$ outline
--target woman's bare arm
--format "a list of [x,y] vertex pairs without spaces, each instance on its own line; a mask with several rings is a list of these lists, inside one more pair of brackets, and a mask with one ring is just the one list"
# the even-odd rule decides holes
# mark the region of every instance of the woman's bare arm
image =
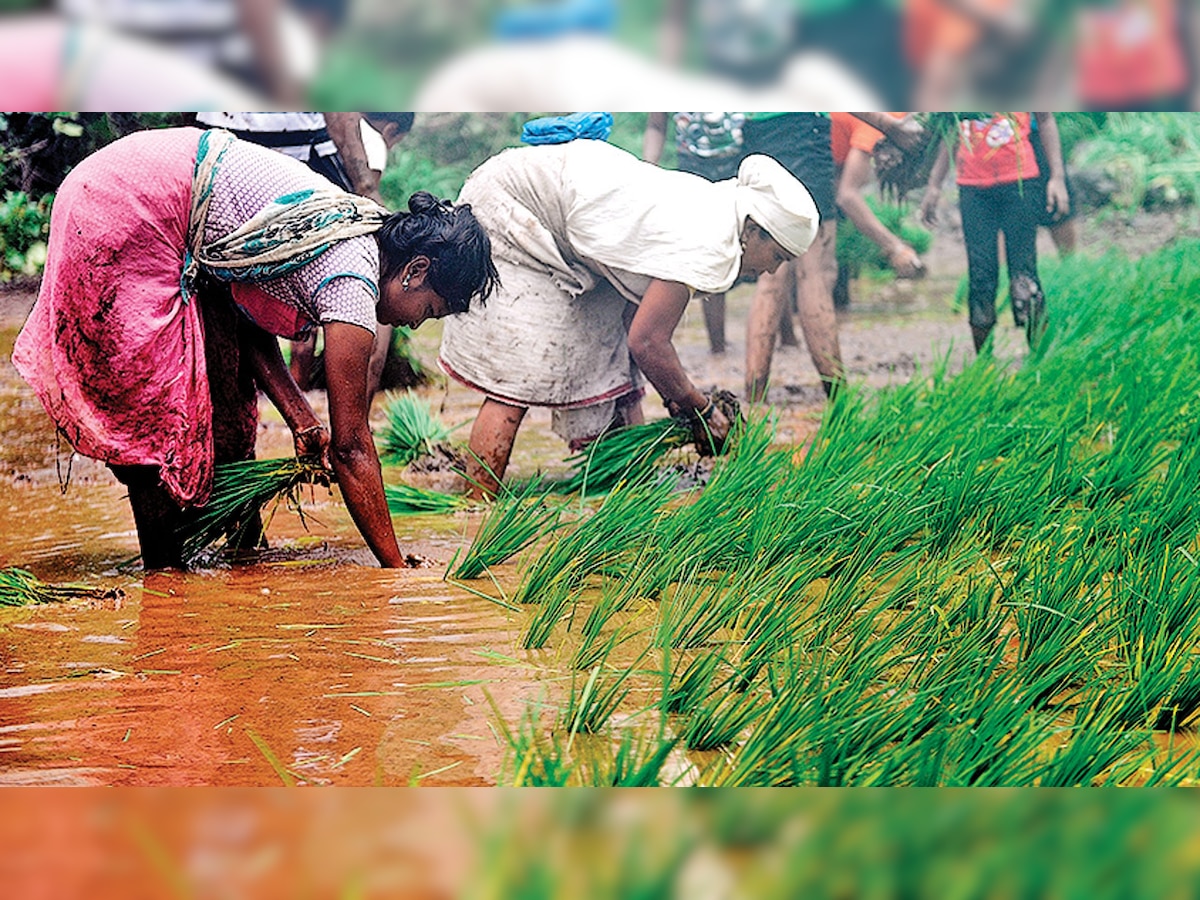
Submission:
[[366,329],[347,323],[334,322],[324,325],[326,374],[332,432],[330,459],[337,481],[353,520],[382,567],[402,567],[406,565],[397,543],[384,493],[381,469],[369,426],[366,396],[367,369],[374,338]]

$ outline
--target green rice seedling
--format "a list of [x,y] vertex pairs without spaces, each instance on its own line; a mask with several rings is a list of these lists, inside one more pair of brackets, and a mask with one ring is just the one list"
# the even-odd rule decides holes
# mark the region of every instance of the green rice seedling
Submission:
[[702,653],[690,655],[690,658],[678,673],[671,676],[662,694],[661,704],[664,713],[676,715],[688,715],[702,703],[713,691],[714,682],[718,673],[728,666],[722,654],[717,648]]
[[1119,784],[1139,766],[1152,744],[1147,733],[1130,732],[1122,728],[1114,718],[1111,708],[1094,698],[1077,708],[1073,722],[1067,730],[1067,739],[1039,767],[1033,777],[1034,783],[1042,787],[1068,787]]
[[[1112,712],[1114,722],[1125,728],[1149,728],[1161,724],[1165,728],[1177,727],[1194,713],[1194,709],[1181,708],[1186,694],[1194,689],[1190,684],[1182,691],[1177,691],[1191,667],[1193,655],[1190,648],[1185,649],[1177,645],[1169,647],[1149,647],[1141,641],[1135,646],[1123,649],[1126,660],[1116,679],[1106,690],[1106,701]],[[1174,709],[1168,705],[1170,698],[1177,693],[1181,696]]]
[[463,495],[446,493],[404,484],[385,484],[384,490],[389,512],[392,516],[403,515],[448,515],[466,509],[471,502]]
[[938,770],[927,769],[914,780],[915,785],[987,787],[1030,783],[1040,761],[1042,748],[1054,718],[1028,710],[1025,687],[1014,678],[993,678],[962,698],[962,704],[952,711],[944,727],[932,729],[912,747],[912,755],[916,760],[938,758],[941,762]]
[[520,488],[502,490],[482,521],[469,549],[452,569],[452,576],[461,579],[477,578],[491,567],[506,561],[539,539],[550,534],[556,529],[562,512],[561,507],[547,503],[548,493],[535,482],[530,482]]
[[653,472],[656,464],[669,450],[683,446],[691,439],[691,431],[688,425],[673,417],[609,430],[582,451],[568,458],[573,470],[568,478],[554,484],[554,489],[562,493],[579,493],[585,496],[606,493],[621,481],[635,481],[646,477]]
[[766,702],[752,693],[736,694],[710,695],[692,708],[682,729],[682,741],[689,749],[697,751],[711,751],[734,745],[760,714]]
[[433,412],[431,406],[409,390],[402,394],[392,394],[388,396],[384,411],[386,421],[384,429],[378,437],[380,460],[386,464],[405,466],[419,458],[433,453],[436,446],[449,440],[453,429],[444,425]]
[[[679,738],[666,739],[660,736],[643,736],[631,729],[624,729],[610,761],[604,765],[594,762],[590,765],[586,763],[580,764],[584,772],[583,783],[594,787],[653,787],[662,785],[664,767],[668,759],[678,746]],[[647,896],[664,896],[667,894],[653,894]]]
[[[603,728],[631,690],[629,679],[633,671],[633,666],[605,673],[602,666],[598,665],[592,669],[581,691],[577,689],[576,675],[573,677],[567,703],[560,718],[560,727],[568,732],[572,739],[577,734],[596,734]],[[568,740],[568,751],[572,743]]]
[[1154,729],[1162,731],[1176,731],[1193,725],[1200,707],[1200,668],[1193,662],[1181,675],[1178,681],[1165,696],[1154,723]]
[[498,732],[497,738],[507,750],[504,767],[500,774],[501,781],[512,786],[566,786],[572,776],[573,768],[563,747],[553,732],[547,736],[541,726],[536,704],[527,705],[515,728],[509,726],[491,693],[485,688],[484,695],[492,711]]
[[303,516],[300,505],[299,488],[306,484],[329,484],[329,472],[317,462],[295,458],[261,459],[219,464],[215,467],[211,495],[206,505],[185,511],[185,518],[178,531],[184,560],[191,563],[209,546],[224,538],[237,542],[259,527],[259,512],[268,504],[284,499]]
[[607,496],[599,509],[565,535],[552,541],[532,563],[514,597],[516,603],[539,603],[539,608],[530,621],[522,644],[528,649],[541,648],[569,605],[573,609],[578,600],[577,591],[590,576],[604,572],[625,572],[630,556],[630,536],[649,530],[673,491],[671,484],[622,484]]
[[15,567],[0,568],[0,606],[27,606],[48,603],[55,603],[78,599],[97,600],[117,599],[123,595],[123,591],[117,588],[102,588],[79,584],[55,584],[43,582],[27,570]]

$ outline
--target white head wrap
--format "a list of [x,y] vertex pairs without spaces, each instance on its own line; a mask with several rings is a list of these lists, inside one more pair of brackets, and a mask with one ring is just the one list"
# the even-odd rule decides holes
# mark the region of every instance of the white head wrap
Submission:
[[802,183],[771,157],[755,154],[746,157],[740,165],[736,181],[736,208],[739,221],[743,221],[747,216],[763,228],[786,250],[796,256],[805,253],[815,238],[820,221],[818,210],[809,192]]

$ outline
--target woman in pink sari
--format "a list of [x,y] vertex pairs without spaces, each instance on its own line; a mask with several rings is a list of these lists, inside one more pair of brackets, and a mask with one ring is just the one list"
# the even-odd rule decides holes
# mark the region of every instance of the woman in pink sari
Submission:
[[[355,523],[381,566],[405,566],[387,510],[379,464],[369,428],[366,383],[375,322],[416,327],[426,319],[459,313],[489,294],[496,278],[488,238],[467,205],[453,206],[423,192],[412,195],[408,211],[391,215],[370,201],[337,189],[302,164],[219,131],[168,129],[132,134],[95,153],[72,171],[58,193],[52,214],[47,263],[38,300],[14,347],[13,362],[76,450],[104,461],[128,488],[146,569],[185,565],[177,531],[184,509],[207,502],[215,463],[253,458],[257,416],[256,389],[266,393],[293,432],[297,453],[329,462]],[[287,371],[275,337],[301,337],[320,326],[325,340],[331,432],[326,430]]]

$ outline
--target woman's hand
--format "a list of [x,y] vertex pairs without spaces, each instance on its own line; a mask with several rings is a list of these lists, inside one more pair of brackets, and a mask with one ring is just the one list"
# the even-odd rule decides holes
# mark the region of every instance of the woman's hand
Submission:
[[730,392],[720,391],[715,395],[703,395],[704,403],[699,406],[693,406],[685,402],[668,404],[668,410],[673,416],[686,422],[691,429],[693,442],[700,456],[712,456],[724,453],[730,435],[741,418],[740,409],[735,397]]
[[293,434],[296,454],[298,458],[318,461],[325,469],[330,469],[331,465],[329,456],[330,440],[329,431],[319,423],[296,430]]

